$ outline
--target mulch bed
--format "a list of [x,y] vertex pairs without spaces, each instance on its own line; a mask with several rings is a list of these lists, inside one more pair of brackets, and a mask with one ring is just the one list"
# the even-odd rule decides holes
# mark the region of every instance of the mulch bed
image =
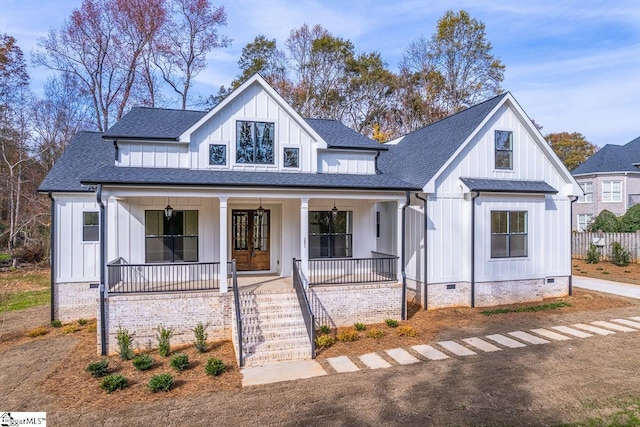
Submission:
[[606,280],[622,282],[640,285],[640,264],[636,263],[632,263],[624,267],[618,266],[610,262],[601,262],[594,264],[589,264],[580,259],[572,259],[573,273],[575,275],[584,276],[603,279]]

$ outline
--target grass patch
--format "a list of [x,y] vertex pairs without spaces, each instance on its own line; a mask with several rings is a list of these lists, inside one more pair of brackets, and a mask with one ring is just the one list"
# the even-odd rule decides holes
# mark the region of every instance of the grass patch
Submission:
[[620,427],[625,426],[636,426],[640,425],[640,399],[620,405],[620,409],[615,412],[602,417],[596,417],[587,419],[578,423],[564,424],[562,426],[576,426],[574,427],[583,426],[595,427],[604,426]]
[[50,288],[50,275],[49,270],[22,270],[18,269],[18,270],[0,274],[0,285],[5,286],[12,290],[11,286],[17,283],[34,288]]
[[11,259],[11,255],[6,253],[0,253],[0,262],[4,262],[12,260]]
[[512,313],[531,312],[546,311],[558,309],[571,306],[572,305],[566,302],[560,301],[561,302],[556,302],[545,304],[540,305],[523,307],[511,308],[498,308],[489,310],[485,310],[481,312],[484,315],[491,316],[489,315],[500,314]]
[[19,292],[10,294],[8,302],[6,306],[0,308],[0,312],[21,310],[32,307],[49,304],[50,300],[50,289],[45,289],[47,290]]

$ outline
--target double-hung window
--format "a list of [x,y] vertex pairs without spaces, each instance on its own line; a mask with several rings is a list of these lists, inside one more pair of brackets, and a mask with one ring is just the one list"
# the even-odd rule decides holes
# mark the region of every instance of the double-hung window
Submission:
[[593,214],[578,214],[577,217],[577,230],[581,232],[587,231],[589,226],[593,220]]
[[352,211],[309,211],[309,258],[323,258],[352,257]]
[[579,184],[582,189],[584,194],[579,196],[578,201],[578,203],[589,203],[593,202],[593,183],[591,182],[583,182]]
[[83,242],[95,242],[99,241],[99,217],[98,212],[83,212]]
[[501,258],[526,257],[528,253],[528,220],[526,211],[491,211],[491,258]]
[[495,130],[495,169],[508,170],[513,170],[513,133],[510,131]]
[[621,181],[604,181],[602,184],[602,202],[621,202],[622,200]]
[[164,210],[147,210],[145,214],[145,242],[146,262],[150,263],[157,262],[198,262],[198,211],[173,211],[172,217],[166,218]]
[[253,164],[274,164],[274,123],[243,121],[238,121],[236,131],[236,163]]

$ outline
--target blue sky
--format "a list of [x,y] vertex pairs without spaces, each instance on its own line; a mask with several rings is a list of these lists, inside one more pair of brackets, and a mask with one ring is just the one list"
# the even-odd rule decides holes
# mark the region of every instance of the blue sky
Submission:
[[[421,35],[430,36],[434,31],[437,20],[449,9],[463,9],[486,24],[487,37],[493,45],[493,52],[506,66],[504,88],[513,94],[530,117],[543,126],[543,133],[566,131],[581,133],[600,147],[608,143],[623,144],[640,136],[640,4],[637,0],[605,1],[560,1],[556,0],[520,1],[440,1],[397,0],[389,1],[365,0],[346,1],[324,0],[271,0],[253,1],[234,0],[224,3],[212,3],[224,5],[228,16],[228,25],[221,31],[233,39],[232,47],[210,54],[208,69],[198,76],[195,93],[205,95],[215,92],[220,85],[228,85],[238,72],[237,61],[243,46],[260,33],[282,44],[291,30],[303,24],[320,24],[337,36],[350,39],[359,52],[378,50],[391,69],[395,71],[405,48]],[[14,36],[27,56],[36,48],[37,39],[45,35],[48,28],[59,28],[74,8],[80,6],[81,0],[0,0],[0,31]],[[45,78],[50,74],[46,69],[29,67],[33,90],[40,94]]]

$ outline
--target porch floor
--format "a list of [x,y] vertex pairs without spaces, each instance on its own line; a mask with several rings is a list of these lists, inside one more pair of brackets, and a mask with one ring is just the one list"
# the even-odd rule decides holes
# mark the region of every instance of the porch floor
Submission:
[[292,277],[282,277],[274,274],[272,275],[255,275],[251,274],[249,275],[240,273],[237,276],[238,287],[240,291],[246,292],[259,291],[263,291],[286,290],[293,289]]

